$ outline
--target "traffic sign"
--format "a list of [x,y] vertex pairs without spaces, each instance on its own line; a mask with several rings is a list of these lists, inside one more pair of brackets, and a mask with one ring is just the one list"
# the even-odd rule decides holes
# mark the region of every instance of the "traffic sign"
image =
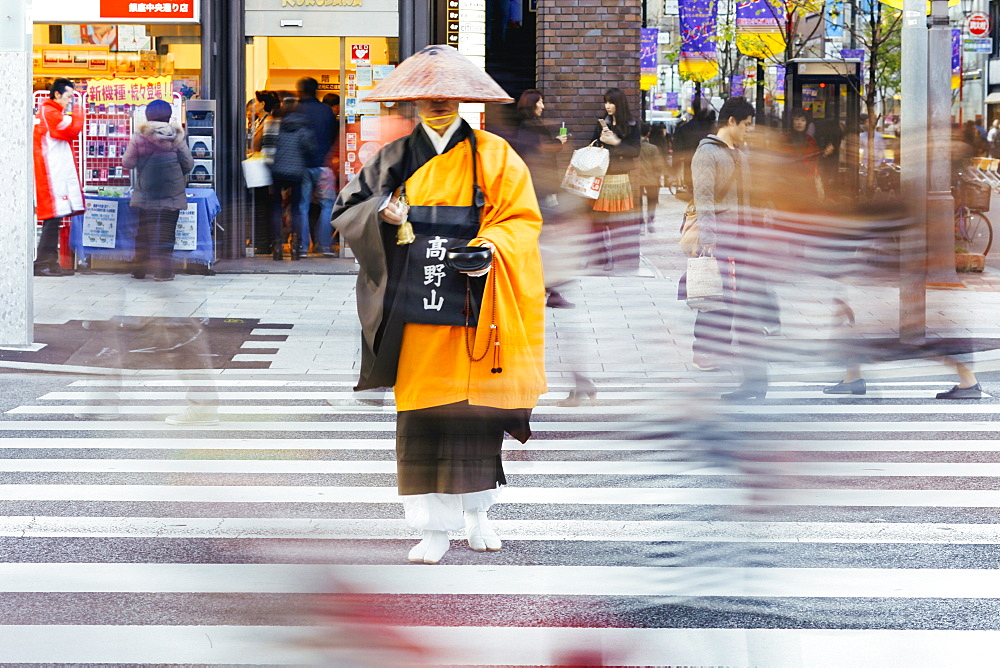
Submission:
[[989,33],[991,29],[990,18],[986,12],[979,11],[969,12],[966,18],[966,27],[970,35],[974,37],[986,37]]

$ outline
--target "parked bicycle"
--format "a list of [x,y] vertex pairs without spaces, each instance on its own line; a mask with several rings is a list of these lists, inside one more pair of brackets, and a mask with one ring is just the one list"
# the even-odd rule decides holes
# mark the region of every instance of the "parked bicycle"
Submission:
[[993,240],[993,231],[990,221],[984,214],[989,209],[992,190],[990,184],[961,177],[955,191],[956,208],[955,213],[955,233],[956,251],[987,255],[991,248]]

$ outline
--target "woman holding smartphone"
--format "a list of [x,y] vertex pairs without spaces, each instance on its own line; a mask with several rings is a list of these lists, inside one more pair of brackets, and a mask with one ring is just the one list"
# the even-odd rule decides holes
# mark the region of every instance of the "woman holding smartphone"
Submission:
[[605,117],[599,119],[591,141],[597,141],[610,152],[610,163],[598,198],[593,205],[595,242],[599,242],[605,258],[604,270],[613,272],[616,256],[631,268],[638,268],[638,231],[629,173],[636,168],[636,161],[640,152],[641,136],[639,122],[632,117],[625,94],[618,88],[609,88],[604,95]]

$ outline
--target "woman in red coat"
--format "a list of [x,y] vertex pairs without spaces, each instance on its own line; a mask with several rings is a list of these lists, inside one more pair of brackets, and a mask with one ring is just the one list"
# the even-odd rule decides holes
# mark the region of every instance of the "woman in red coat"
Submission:
[[34,165],[36,196],[36,216],[43,222],[34,269],[34,276],[62,276],[68,274],[58,266],[58,237],[61,218],[82,213],[85,207],[76,161],[70,143],[77,139],[84,125],[84,114],[82,109],[74,111],[71,107],[75,92],[72,82],[64,77],[54,81],[50,90],[50,98],[42,104],[36,116],[34,130]]

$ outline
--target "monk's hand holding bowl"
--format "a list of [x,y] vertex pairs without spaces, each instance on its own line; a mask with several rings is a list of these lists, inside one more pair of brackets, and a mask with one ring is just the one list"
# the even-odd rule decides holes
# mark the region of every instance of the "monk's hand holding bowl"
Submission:
[[[481,277],[486,275],[490,272],[492,263],[483,269],[475,271],[466,271],[460,272],[472,277]],[[472,245],[488,248],[491,252],[495,254],[496,248],[492,242],[484,239],[478,239],[473,242]]]

